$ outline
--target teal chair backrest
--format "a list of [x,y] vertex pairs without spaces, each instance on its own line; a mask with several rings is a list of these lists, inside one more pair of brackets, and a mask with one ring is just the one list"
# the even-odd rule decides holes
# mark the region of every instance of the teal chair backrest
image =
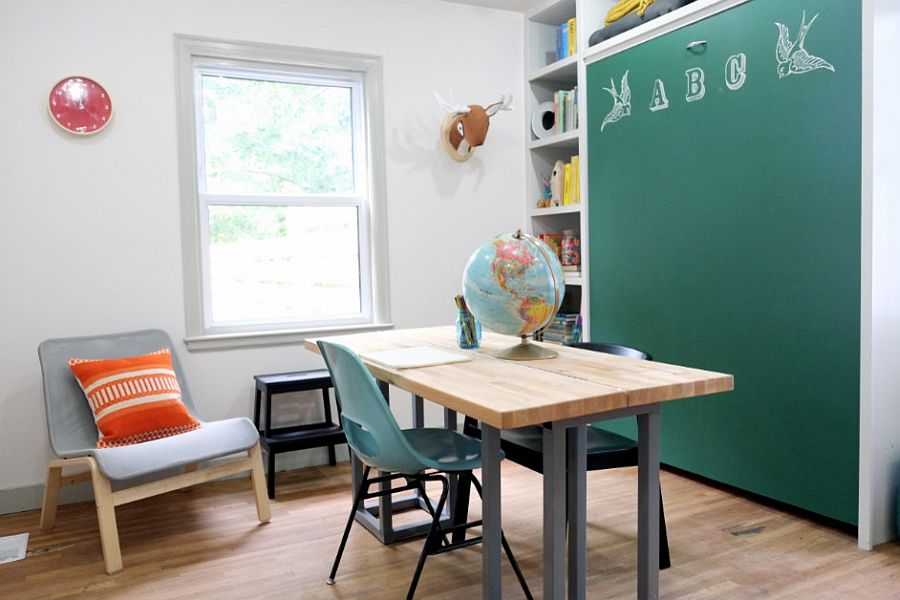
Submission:
[[412,448],[398,425],[375,380],[355,353],[341,344],[319,341],[318,345],[330,372],[341,412],[341,421],[348,443],[363,463],[380,470],[398,473],[413,474],[426,468],[416,451]]

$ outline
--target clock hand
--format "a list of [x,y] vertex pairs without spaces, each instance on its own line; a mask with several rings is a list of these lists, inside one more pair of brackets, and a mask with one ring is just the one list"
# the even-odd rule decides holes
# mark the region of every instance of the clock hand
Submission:
[[82,100],[79,100],[79,109],[85,112],[91,116],[95,121],[99,122],[100,120],[99,116],[92,111],[86,106]]

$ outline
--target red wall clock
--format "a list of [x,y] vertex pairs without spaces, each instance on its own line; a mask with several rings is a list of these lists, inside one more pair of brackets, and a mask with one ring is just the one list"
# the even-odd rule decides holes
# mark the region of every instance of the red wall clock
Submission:
[[87,77],[67,77],[57,83],[50,92],[48,107],[52,119],[65,130],[80,135],[87,135],[97,133],[107,125],[112,115],[112,102],[106,90],[97,82]]

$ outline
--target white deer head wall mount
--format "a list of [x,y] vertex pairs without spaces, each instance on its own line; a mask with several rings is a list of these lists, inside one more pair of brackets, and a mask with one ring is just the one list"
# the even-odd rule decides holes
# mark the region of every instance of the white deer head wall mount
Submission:
[[446,102],[436,91],[435,96],[438,102],[446,112],[441,124],[441,140],[444,148],[450,157],[459,162],[467,161],[472,155],[476,147],[483,144],[487,135],[491,117],[501,110],[515,110],[511,105],[512,97],[509,93],[503,94],[499,100],[485,107],[480,105],[472,104],[465,106]]

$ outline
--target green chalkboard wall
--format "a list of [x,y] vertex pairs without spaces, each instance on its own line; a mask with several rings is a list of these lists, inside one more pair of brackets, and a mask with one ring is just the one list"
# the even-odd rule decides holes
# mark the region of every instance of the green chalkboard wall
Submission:
[[[662,406],[662,459],[666,463],[854,525],[857,520],[859,420],[861,120],[861,18],[859,1],[842,0],[754,0],[587,66],[590,207],[589,211],[591,340],[630,344],[650,351],[656,359],[735,374],[735,392]],[[633,424],[624,422],[613,426],[633,435]],[[804,19],[807,25],[802,45],[796,43]]]

